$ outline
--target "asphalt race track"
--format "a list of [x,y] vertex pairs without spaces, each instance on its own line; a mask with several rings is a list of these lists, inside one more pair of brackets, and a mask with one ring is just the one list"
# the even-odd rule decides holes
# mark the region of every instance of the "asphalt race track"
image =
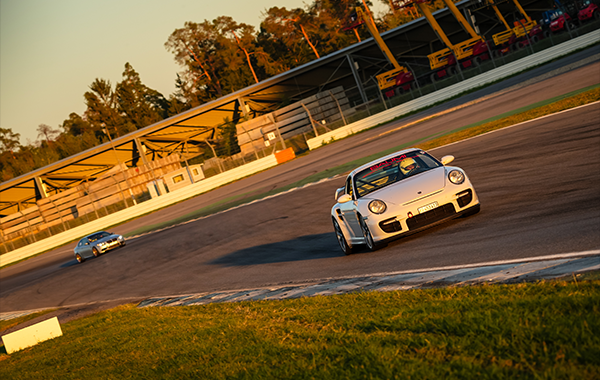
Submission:
[[[260,287],[278,284],[310,282],[317,279],[371,274],[586,251],[600,248],[600,102],[592,105],[564,112],[431,151],[438,158],[450,153],[457,158],[452,164],[464,168],[480,196],[482,210],[478,215],[455,220],[394,242],[375,252],[363,251],[347,257],[339,250],[328,213],[334,203],[334,190],[343,185],[344,177],[339,177],[216,215],[130,240],[127,246],[77,265],[72,255],[72,244],[0,270],[0,303],[2,312],[84,304],[107,301],[123,302],[150,297]],[[600,63],[596,62],[560,75],[512,90],[437,118],[401,129],[406,120],[389,124],[327,146],[284,165],[115,228],[114,232],[124,233],[146,224],[169,218],[233,195],[261,192],[287,184],[329,167],[445,130],[449,130],[599,82]],[[461,103],[454,101],[410,118],[415,119]]]

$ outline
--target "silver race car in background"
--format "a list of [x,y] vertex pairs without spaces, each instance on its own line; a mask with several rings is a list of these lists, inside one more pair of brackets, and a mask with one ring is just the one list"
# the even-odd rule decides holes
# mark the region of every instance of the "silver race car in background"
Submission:
[[479,212],[480,204],[476,193],[464,171],[457,167],[445,166],[454,160],[454,156],[445,156],[439,161],[424,151],[414,148],[397,152],[366,164],[354,170],[347,176],[345,186],[336,190],[335,198],[337,202],[331,210],[333,224],[337,239],[344,254],[351,254],[357,246],[365,245],[371,250],[377,249],[388,241],[462,215],[470,215]]
[[83,262],[86,258],[96,257],[115,248],[125,246],[126,244],[123,236],[104,231],[100,231],[85,237],[80,240],[74,250],[75,257],[79,263]]

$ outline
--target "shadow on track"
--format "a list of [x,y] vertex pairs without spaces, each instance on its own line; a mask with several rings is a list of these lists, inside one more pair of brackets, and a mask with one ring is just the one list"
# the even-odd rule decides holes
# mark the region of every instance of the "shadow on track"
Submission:
[[60,268],[65,268],[70,267],[74,265],[79,264],[77,260],[75,259],[73,259],[60,265]]
[[244,266],[297,261],[337,257],[344,256],[339,247],[334,233],[323,233],[303,236],[287,241],[261,245],[236,251],[212,261],[211,264],[225,266]]

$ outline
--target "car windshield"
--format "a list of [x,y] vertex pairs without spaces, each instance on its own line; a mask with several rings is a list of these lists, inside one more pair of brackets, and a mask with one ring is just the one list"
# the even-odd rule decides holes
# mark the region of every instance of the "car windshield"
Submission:
[[376,163],[370,167],[358,172],[354,177],[354,184],[359,198],[379,189],[407,178],[431,169],[442,166],[441,163],[423,151],[413,151],[408,153],[396,156]]
[[110,233],[106,232],[99,232],[89,236],[88,239],[90,242],[94,242],[105,237],[110,236]]

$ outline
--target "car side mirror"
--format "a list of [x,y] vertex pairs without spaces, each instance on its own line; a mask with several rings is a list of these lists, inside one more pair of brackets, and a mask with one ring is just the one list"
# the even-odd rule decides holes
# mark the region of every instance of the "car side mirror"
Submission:
[[455,157],[451,155],[449,155],[442,157],[441,162],[444,165],[446,165],[454,161]]
[[352,196],[348,194],[345,194],[341,196],[337,199],[338,204],[339,203],[344,203],[348,202],[352,200]]
[[335,200],[337,201],[340,197],[342,195],[345,193],[345,188],[343,187],[336,189],[335,196]]

